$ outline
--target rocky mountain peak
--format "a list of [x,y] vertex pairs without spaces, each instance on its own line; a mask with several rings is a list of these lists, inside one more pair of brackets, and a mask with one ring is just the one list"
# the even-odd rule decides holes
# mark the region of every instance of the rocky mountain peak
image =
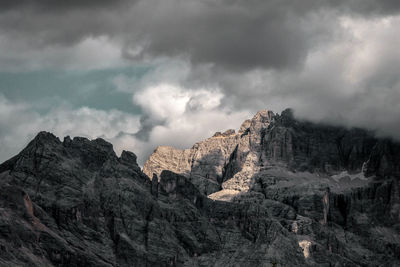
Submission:
[[41,131],[36,135],[32,141],[33,142],[45,144],[58,143],[60,142],[59,138],[57,137],[53,134],[49,132],[43,131]]
[[[99,138],[92,140],[82,137],[75,137],[72,139],[68,136],[64,138],[62,143],[58,137],[48,132],[39,132],[36,136],[19,154],[2,164],[3,170],[24,171],[28,171],[34,173],[39,173],[45,170],[51,171],[52,165],[55,169],[62,162],[67,159],[74,166],[80,166],[84,168],[99,168],[104,165],[107,161],[114,161],[118,160],[111,144],[103,139]],[[125,151],[121,154],[120,161],[135,167],[139,168],[136,161],[136,154]]]
[[275,113],[273,111],[265,109],[266,110],[261,110],[256,113],[252,120],[253,121],[258,121],[262,123],[271,122],[275,115]]
[[57,137],[53,134],[49,132],[43,131],[41,131],[34,137],[32,141],[31,140],[25,149],[26,150],[31,150],[40,147],[43,149],[46,148],[50,148],[59,146],[62,143],[58,137]]
[[[274,119],[276,115],[274,112],[267,110],[262,110],[258,112],[257,112],[254,117],[250,120],[250,124],[248,129],[254,132],[257,131],[259,131],[264,128],[268,127],[268,126]],[[243,122],[241,128],[245,126],[243,125],[246,125],[246,122],[247,121]]]
[[[226,200],[227,193],[231,197],[248,190],[255,175],[265,169],[285,168],[290,171],[301,172],[306,171],[329,177],[344,171],[361,173],[369,175],[382,175],[382,171],[377,171],[377,161],[373,156],[383,149],[380,143],[385,142],[375,138],[373,133],[359,129],[352,129],[348,130],[340,127],[318,125],[310,122],[296,120],[291,109],[286,109],[280,115],[268,110],[261,110],[251,119],[244,121],[237,134],[231,129],[223,133],[217,132],[213,137],[197,143],[190,149],[182,150],[166,147],[156,150],[144,165],[144,172],[151,178],[153,174],[160,175],[161,171],[167,169],[186,176],[191,182],[198,186],[200,191],[217,199],[222,196]],[[385,156],[380,166],[386,170],[394,170],[385,159],[390,157],[392,163],[394,157],[385,152]],[[214,137],[224,137],[219,139]]]

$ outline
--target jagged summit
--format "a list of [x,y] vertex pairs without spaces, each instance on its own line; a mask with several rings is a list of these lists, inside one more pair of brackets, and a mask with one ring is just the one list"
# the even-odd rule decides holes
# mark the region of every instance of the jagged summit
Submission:
[[[237,133],[233,130],[228,130],[223,133],[217,132],[213,137],[197,143],[190,149],[181,150],[169,147],[163,147],[156,150],[145,164],[143,171],[151,178],[154,174],[159,175],[161,171],[167,169],[186,176],[205,194],[214,197],[222,194],[222,198],[226,200],[226,191],[231,197],[237,194],[249,190],[254,175],[264,170],[274,168],[282,168],[294,172],[309,172],[328,177],[347,171],[351,173],[361,173],[369,176],[386,172],[373,170],[377,165],[389,169],[396,169],[396,161],[382,165],[375,162],[372,156],[377,153],[378,148],[383,141],[376,139],[372,133],[359,129],[353,129],[349,130],[339,127],[319,125],[314,123],[296,120],[291,109],[286,109],[280,115],[268,110],[261,110],[251,119],[244,121]],[[221,191],[218,195],[212,194]]]
[[[232,170],[228,170],[224,169],[231,155],[241,141],[242,138],[250,132],[259,132],[261,128],[269,125],[272,121],[275,115],[272,111],[262,110],[257,113],[253,118],[243,122],[238,132],[232,129],[222,132],[216,132],[212,137],[197,143],[190,149],[181,150],[170,147],[162,146],[157,148],[145,164],[143,170],[149,177],[153,177],[153,174],[159,175],[163,170],[167,169],[186,176],[190,178],[193,177],[192,182],[199,187],[200,191],[208,195],[221,189],[221,183],[230,175]],[[251,135],[246,138],[251,137],[251,142],[255,143],[259,142],[260,136]]]
[[36,135],[32,141],[34,141],[38,142],[43,141],[45,143],[51,141],[51,140],[56,141],[60,141],[58,137],[57,137],[53,134],[49,132],[45,131],[41,131]]
[[267,121],[271,121],[274,116],[276,115],[273,111],[265,109],[257,112],[254,116],[252,120],[257,120],[263,122]]
[[0,165],[0,171],[13,170],[13,171],[30,169],[49,168],[44,162],[60,162],[67,160],[72,164],[73,164],[80,160],[79,165],[83,165],[82,167],[98,168],[108,161],[120,161],[135,166],[135,168],[139,169],[136,159],[137,158],[135,154],[124,150],[119,158],[118,158],[113,149],[113,145],[101,138],[97,138],[93,140],[82,137],[75,137],[72,139],[67,135],[62,142],[53,134],[49,132],[41,131],[34,138],[19,154]]
[[74,137],[72,140],[70,136],[64,136],[63,142],[57,137],[52,133],[45,131],[40,131],[34,138],[27,146],[25,149],[27,149],[33,146],[57,146],[62,145],[66,146],[71,146],[75,147],[84,145],[92,147],[97,147],[98,149],[108,153],[115,154],[113,150],[113,145],[101,138],[97,138],[93,140],[89,140],[88,138],[82,137]]

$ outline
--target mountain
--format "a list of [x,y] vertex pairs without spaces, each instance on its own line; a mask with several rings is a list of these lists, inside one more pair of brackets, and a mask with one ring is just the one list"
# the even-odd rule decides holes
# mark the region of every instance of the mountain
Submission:
[[167,169],[186,177],[203,193],[214,199],[230,200],[237,195],[253,190],[254,185],[258,176],[263,177],[269,173],[284,172],[291,174],[300,174],[315,178],[317,182],[323,181],[337,185],[345,185],[337,179],[349,177],[351,181],[361,183],[374,175],[378,177],[396,176],[400,174],[399,163],[399,145],[388,140],[375,138],[373,133],[360,129],[347,129],[295,120],[292,110],[288,109],[279,115],[267,110],[260,111],[251,119],[244,122],[237,133],[233,130],[228,130],[223,133],[217,132],[212,137],[197,143],[191,149],[180,150],[169,147],[161,146],[156,149],[144,166],[143,171],[151,178],[154,174],[159,175],[161,171]]
[[278,114],[264,110],[244,122],[237,133],[232,129],[197,143],[190,149],[180,150],[169,147],[158,147],[141,170],[134,153],[125,151],[118,158],[111,145],[102,139],[90,140],[78,137],[60,140],[51,133],[41,132],[16,156],[0,165],[0,266],[335,266],[400,266],[400,144],[392,140],[376,138],[373,133],[360,129],[348,129],[296,120],[290,109]]

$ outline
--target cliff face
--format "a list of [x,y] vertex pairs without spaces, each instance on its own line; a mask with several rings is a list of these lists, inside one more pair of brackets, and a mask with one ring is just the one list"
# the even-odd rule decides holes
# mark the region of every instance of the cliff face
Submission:
[[217,133],[212,137],[202,142],[196,143],[191,149],[179,150],[171,147],[161,146],[156,149],[144,166],[143,172],[152,178],[154,173],[159,176],[163,170],[169,170],[182,175],[186,177],[199,188],[200,191],[207,195],[213,192],[219,191],[221,182],[224,178],[225,173],[223,168],[235,148],[238,141],[238,135],[227,130],[225,134]]
[[117,158],[110,144],[101,139],[91,141],[84,138],[65,138],[63,142],[50,133],[41,132],[20,154],[0,165],[0,266],[281,266],[400,266],[400,188],[399,175],[400,145],[392,141],[377,139],[371,133],[358,129],[351,130],[299,121],[288,110],[279,115],[264,110],[244,122],[237,133],[232,130],[216,134],[186,150],[179,150],[169,147],[158,147],[146,163],[142,172],[136,162],[135,154],[125,151]]
[[[261,132],[270,124],[274,114],[270,111],[261,111],[251,120],[245,120],[237,134],[234,130],[228,130],[223,133],[217,132],[212,137],[197,143],[191,149],[180,150],[169,147],[158,147],[145,164],[143,170],[149,177],[153,177],[153,174],[159,175],[163,169],[169,170],[187,177],[194,184],[198,187],[200,191],[207,195],[221,190],[223,183],[233,177],[236,173],[241,172],[239,175],[244,176],[250,176],[258,171],[259,156],[261,151],[261,141],[262,137]],[[249,187],[245,181],[244,183],[236,187]]]
[[[185,176],[203,192],[212,198],[228,200],[239,193],[248,191],[253,180],[253,176],[263,170],[273,168],[284,168],[289,171],[310,172],[321,175],[330,176],[346,171],[353,173],[362,171],[369,175],[385,175],[385,171],[393,172],[398,170],[392,163],[388,163],[386,157],[391,159],[388,161],[398,162],[397,157],[390,154],[399,155],[396,150],[392,154],[384,143],[389,141],[376,140],[372,133],[359,129],[348,130],[343,128],[319,125],[294,119],[291,110],[285,110],[281,115],[265,110],[259,112],[250,120],[246,120],[242,125],[238,133],[230,130],[223,134],[217,133],[212,137],[196,144],[190,149],[180,150],[169,147],[158,147],[145,164],[143,171],[151,178],[154,174],[159,175],[162,170],[166,169]],[[385,162],[379,163],[375,162],[381,159]],[[385,168],[379,171],[375,168]],[[383,157],[382,153],[388,156]]]

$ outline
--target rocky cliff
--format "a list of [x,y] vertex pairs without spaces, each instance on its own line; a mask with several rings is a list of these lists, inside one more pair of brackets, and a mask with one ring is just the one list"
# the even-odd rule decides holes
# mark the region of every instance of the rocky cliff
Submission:
[[207,195],[221,190],[222,186],[225,181],[230,180],[235,175],[242,177],[235,180],[240,183],[235,187],[233,184],[232,189],[237,189],[248,188],[248,183],[244,177],[250,177],[259,170],[259,166],[262,136],[261,133],[272,121],[274,114],[270,111],[259,111],[252,120],[246,120],[242,125],[237,133],[233,130],[228,130],[223,133],[217,132],[210,138],[195,144],[192,148],[184,150],[180,150],[169,147],[161,146],[157,148],[144,165],[143,172],[152,178],[154,174],[159,175],[161,171],[166,169],[182,175],[188,178],[192,183],[196,185],[201,192]]
[[260,111],[250,120],[244,122],[237,133],[232,130],[216,134],[186,150],[179,150],[169,147],[158,147],[146,163],[142,172],[136,162],[135,154],[125,151],[118,158],[111,145],[102,139],[66,138],[62,141],[50,133],[41,132],[16,156],[0,165],[0,266],[400,266],[400,190],[399,177],[400,145],[394,141],[375,138],[373,134],[360,129],[346,129],[296,120],[289,109],[279,115],[269,111]]
[[[386,176],[385,172],[398,173],[398,151],[390,152],[391,141],[375,139],[373,133],[358,129],[347,129],[324,125],[320,125],[294,119],[292,112],[289,108],[279,115],[267,110],[259,111],[251,120],[247,120],[242,124],[237,134],[234,130],[229,130],[223,134],[217,133],[212,137],[195,144],[191,149],[181,150],[162,146],[157,148],[145,164],[143,170],[151,178],[154,174],[159,175],[161,171],[166,169],[185,176],[202,192],[212,198],[228,200],[239,193],[247,192],[254,180],[253,176],[264,170],[282,168],[288,171],[297,172],[308,172],[329,177],[344,172],[365,174],[369,176],[376,174],[380,176]],[[384,168],[385,170],[379,170],[375,168]],[[377,164],[378,160],[385,161]]]

